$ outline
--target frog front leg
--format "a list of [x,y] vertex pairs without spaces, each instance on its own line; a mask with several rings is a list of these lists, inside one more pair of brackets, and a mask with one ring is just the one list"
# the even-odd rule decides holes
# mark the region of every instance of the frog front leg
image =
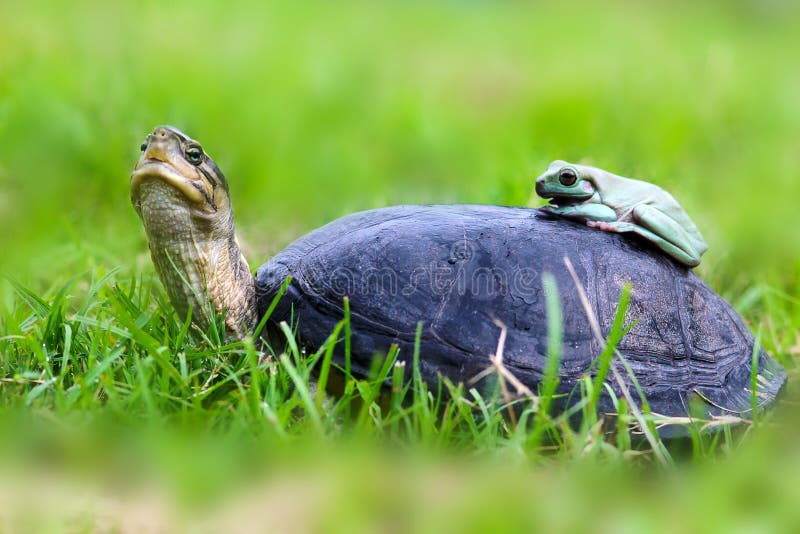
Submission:
[[556,207],[548,205],[540,208],[543,212],[557,215],[572,219],[586,222],[591,221],[617,221],[617,215],[613,209],[603,204],[595,203],[582,204],[570,206]]
[[631,213],[632,222],[619,221],[615,222],[608,222],[586,223],[590,226],[609,232],[628,232],[635,233],[651,242],[663,251],[681,263],[689,267],[694,267],[700,264],[700,257],[703,251],[698,249],[695,242],[688,234],[679,223],[661,211],[648,205],[642,204],[636,206]]

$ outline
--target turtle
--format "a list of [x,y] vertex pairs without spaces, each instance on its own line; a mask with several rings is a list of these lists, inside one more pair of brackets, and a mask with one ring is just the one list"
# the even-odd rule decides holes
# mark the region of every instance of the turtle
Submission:
[[[425,382],[434,385],[445,377],[456,383],[467,383],[487,369],[501,333],[505,331],[504,366],[533,392],[541,385],[547,361],[548,331],[544,273],[550,273],[558,289],[563,334],[555,410],[565,410],[579,401],[580,380],[589,374],[604,344],[593,332],[589,318],[593,314],[604,337],[608,335],[623,286],[630,284],[630,303],[625,316],[629,328],[616,347],[629,366],[619,382],[608,381],[597,406],[604,413],[615,413],[615,399],[637,382],[652,411],[670,418],[751,414],[755,397],[759,411],[773,403],[786,381],[785,369],[759,346],[735,309],[690,269],[640,239],[595,230],[534,208],[485,205],[406,205],[382,208],[346,215],[299,238],[251,273],[236,239],[228,182],[219,168],[197,142],[174,127],[160,126],[147,136],[131,178],[131,201],[143,222],[154,264],[173,306],[182,318],[191,312],[196,328],[207,329],[214,313],[198,313],[212,305],[212,311],[223,314],[227,334],[232,341],[251,335],[259,320],[272,308],[266,323],[267,338],[280,332],[279,323],[292,320],[299,343],[310,352],[322,346],[348,309],[351,332],[349,366],[355,376],[367,376],[375,359],[397,346],[397,361],[406,362],[405,379],[411,380],[413,355],[418,348],[418,371]],[[336,364],[344,365],[344,345],[340,342],[333,353]],[[573,266],[575,277],[568,270],[565,259]],[[756,392],[750,391],[755,376]]]

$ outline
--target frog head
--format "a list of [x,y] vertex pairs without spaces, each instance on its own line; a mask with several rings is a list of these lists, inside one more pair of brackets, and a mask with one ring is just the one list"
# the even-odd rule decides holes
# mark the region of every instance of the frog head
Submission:
[[537,195],[550,200],[551,205],[561,207],[583,203],[593,197],[597,190],[592,178],[592,167],[570,163],[560,160],[556,160],[550,164],[545,172],[535,180],[535,188]]

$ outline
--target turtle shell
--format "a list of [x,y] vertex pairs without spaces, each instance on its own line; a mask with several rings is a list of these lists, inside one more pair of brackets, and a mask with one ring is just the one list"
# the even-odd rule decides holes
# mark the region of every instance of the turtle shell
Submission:
[[[558,408],[562,409],[580,399],[579,380],[589,372],[602,347],[593,334],[574,282],[565,266],[564,257],[572,262],[605,336],[609,332],[623,284],[633,285],[625,324],[634,324],[618,345],[654,412],[667,416],[702,416],[733,414],[746,417],[752,407],[751,370],[754,338],[732,307],[693,273],[638,239],[603,232],[563,219],[550,217],[534,209],[471,205],[401,206],[362,212],[346,216],[303,236],[257,270],[259,313],[263,314],[288,275],[293,279],[270,318],[270,323],[294,320],[301,343],[311,351],[321,346],[344,315],[343,298],[348,296],[351,313],[351,365],[353,372],[366,374],[376,354],[385,354],[393,343],[399,346],[398,359],[409,362],[405,371],[409,378],[417,324],[421,322],[420,369],[423,379],[433,383],[442,375],[456,382],[466,382],[489,366],[489,356],[496,351],[501,321],[508,329],[503,359],[509,370],[534,391],[542,379],[547,357],[547,317],[541,274],[549,271],[557,282],[562,309],[563,335]],[[773,401],[786,380],[784,369],[762,349],[758,354],[757,399],[762,408]],[[614,412],[613,398],[607,391],[601,397],[600,410]],[[638,398],[628,372],[621,371],[634,397]],[[611,379],[607,383],[619,399],[622,391]],[[341,343],[336,358],[342,363]]]

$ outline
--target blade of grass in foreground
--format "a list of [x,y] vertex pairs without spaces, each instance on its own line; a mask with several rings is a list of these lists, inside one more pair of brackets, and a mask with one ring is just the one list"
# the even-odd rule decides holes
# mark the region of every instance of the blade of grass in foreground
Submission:
[[555,278],[551,273],[542,273],[542,282],[546,299],[547,321],[547,358],[541,387],[539,391],[539,407],[533,419],[533,427],[527,440],[528,446],[535,449],[539,447],[544,432],[550,432],[554,438],[558,439],[558,433],[551,422],[549,412],[559,384],[559,370],[563,338],[560,296]]
[[631,285],[627,283],[623,285],[619,299],[615,315],[604,347],[601,353],[596,359],[597,371],[594,379],[589,401],[587,408],[589,413],[596,414],[601,393],[609,371],[612,364],[612,360],[617,346],[626,333],[624,322],[630,299]]
[[547,347],[547,359],[540,397],[540,412],[546,415],[552,402],[552,398],[557,389],[559,381],[559,367],[561,358],[562,338],[562,319],[558,288],[554,276],[549,273],[543,273],[542,278],[546,298],[548,334]]
[[316,400],[318,408],[321,409],[324,401],[327,386],[335,348],[337,344],[340,333],[346,323],[342,319],[336,326],[331,334],[323,345],[325,350],[323,355],[317,382]]
[[[623,393],[641,429],[649,443],[657,460],[663,467],[672,463],[666,448],[643,415],[633,399],[627,386],[615,367],[611,364],[610,368],[618,385]],[[599,323],[595,315],[585,291],[569,258],[564,257],[564,262],[573,280],[594,335],[603,347],[607,341],[603,338]],[[644,397],[640,389],[640,396],[644,401]]]
[[753,426],[757,426],[758,422],[758,397],[757,393],[758,383],[758,365],[761,346],[761,330],[759,329],[755,337],[751,359],[751,418]]

